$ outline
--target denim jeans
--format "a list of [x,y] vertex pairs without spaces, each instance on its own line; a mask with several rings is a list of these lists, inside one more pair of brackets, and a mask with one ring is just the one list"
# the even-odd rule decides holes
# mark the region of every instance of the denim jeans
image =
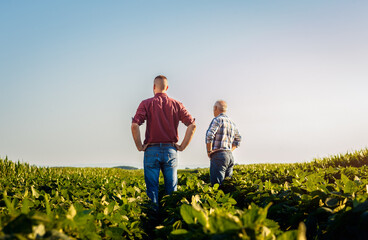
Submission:
[[219,151],[212,154],[211,153],[210,170],[210,180],[212,185],[217,184],[215,183],[221,184],[223,184],[222,183],[226,177],[231,177],[233,172],[234,160],[233,156],[231,151]]
[[156,144],[158,145],[148,146],[144,154],[144,174],[146,186],[147,190],[146,191],[148,196],[156,206],[158,203],[159,178],[160,170],[161,170],[163,174],[165,186],[165,190],[167,194],[171,194],[172,192],[177,190],[177,166],[178,162],[177,157],[177,151],[175,147],[170,144]]

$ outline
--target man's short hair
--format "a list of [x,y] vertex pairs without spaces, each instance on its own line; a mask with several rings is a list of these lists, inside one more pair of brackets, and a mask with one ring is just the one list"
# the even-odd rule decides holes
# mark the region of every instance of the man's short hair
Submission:
[[227,105],[226,101],[222,100],[218,100],[218,102],[217,100],[214,106],[215,106],[220,110],[218,111],[225,112],[227,111]]
[[159,75],[154,78],[157,79],[167,80],[167,78],[163,75]]
[[161,90],[167,89],[166,88],[168,84],[167,78],[163,75],[159,75],[155,77],[154,82],[154,83],[158,89],[159,88]]

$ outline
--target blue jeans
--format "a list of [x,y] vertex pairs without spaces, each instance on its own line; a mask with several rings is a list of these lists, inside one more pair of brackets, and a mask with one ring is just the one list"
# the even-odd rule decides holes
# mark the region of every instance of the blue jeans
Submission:
[[226,177],[231,177],[233,172],[234,160],[233,156],[231,151],[219,151],[212,154],[211,153],[210,168],[210,180],[212,185],[217,184],[215,183],[221,184],[223,184],[222,183]]
[[177,157],[177,149],[171,144],[156,144],[158,145],[148,146],[144,154],[144,174],[146,186],[147,190],[146,191],[148,196],[154,204],[158,205],[158,200],[159,178],[160,170],[162,171],[164,179],[166,193],[171,194],[172,192],[177,190],[177,166],[178,162]]

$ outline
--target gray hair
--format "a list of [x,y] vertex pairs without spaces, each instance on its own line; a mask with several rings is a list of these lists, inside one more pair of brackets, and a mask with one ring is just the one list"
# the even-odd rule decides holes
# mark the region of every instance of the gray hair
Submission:
[[218,102],[217,100],[214,106],[215,106],[220,110],[218,111],[225,112],[227,111],[227,105],[226,101],[222,100],[218,100]]

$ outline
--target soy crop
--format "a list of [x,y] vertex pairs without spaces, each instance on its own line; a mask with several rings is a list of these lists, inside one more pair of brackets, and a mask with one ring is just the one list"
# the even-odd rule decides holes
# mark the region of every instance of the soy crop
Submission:
[[0,239],[152,239],[255,239],[260,240],[351,239],[368,239],[368,148],[359,151],[318,159],[305,163],[236,165],[232,179],[226,179],[223,185],[209,185],[209,169],[178,170],[179,189],[171,195],[164,195],[163,180],[161,175],[160,182],[160,207],[158,212],[154,211],[146,194],[143,170],[126,170],[114,168],[57,168],[32,166],[26,163],[14,162],[6,158],[0,160]]

